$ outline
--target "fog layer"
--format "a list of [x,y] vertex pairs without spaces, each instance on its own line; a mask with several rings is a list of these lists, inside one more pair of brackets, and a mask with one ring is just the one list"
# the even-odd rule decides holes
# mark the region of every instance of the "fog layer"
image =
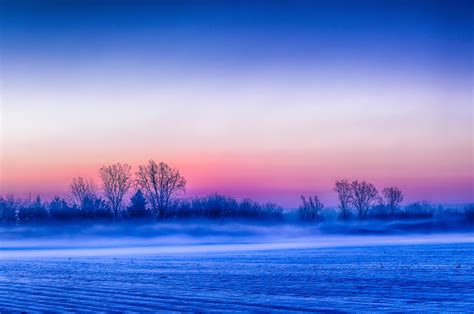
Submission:
[[264,225],[245,223],[191,221],[186,223],[118,224],[103,224],[85,225],[81,224],[15,227],[4,227],[0,229],[0,258],[5,259],[22,257],[83,256],[165,254],[177,254],[235,252],[262,250],[293,249],[397,244],[449,243],[474,243],[474,231],[467,226],[463,231],[444,232],[439,228],[432,229],[431,221],[403,222],[388,222],[370,221],[364,224],[326,224],[314,225],[278,224]]

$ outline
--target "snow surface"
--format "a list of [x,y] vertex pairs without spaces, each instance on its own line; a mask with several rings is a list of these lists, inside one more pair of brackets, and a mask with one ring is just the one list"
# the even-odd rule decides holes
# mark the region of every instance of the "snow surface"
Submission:
[[23,245],[17,240],[0,243],[0,312],[13,311],[187,311],[197,312],[248,311],[280,312],[333,311],[352,312],[356,311],[441,312],[451,311],[474,312],[474,238],[470,235],[450,235],[401,236],[372,236],[348,237],[322,236],[305,241],[290,240],[272,243],[187,243],[176,245],[161,245],[156,239],[143,245],[126,239],[121,246],[117,237],[110,246],[103,241],[96,247],[83,246],[65,247],[63,243]]

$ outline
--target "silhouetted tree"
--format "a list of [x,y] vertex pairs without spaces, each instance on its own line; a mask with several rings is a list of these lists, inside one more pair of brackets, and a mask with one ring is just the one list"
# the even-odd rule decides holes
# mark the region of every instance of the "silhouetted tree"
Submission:
[[131,205],[128,207],[127,212],[128,216],[134,218],[142,218],[146,216],[147,216],[146,201],[146,200],[141,191],[142,190],[137,190],[137,192],[131,197],[130,202],[131,200]]
[[7,211],[7,207],[5,199],[0,195],[0,222],[4,222],[6,221],[6,217],[8,217]]
[[388,188],[384,188],[382,191],[383,196],[385,200],[385,203],[389,210],[391,215],[393,216],[399,205],[403,200],[403,195],[401,191],[401,190],[396,187],[390,187]]
[[0,208],[1,218],[2,222],[13,223],[17,224],[17,226],[20,222],[19,211],[20,205],[20,201],[16,199],[13,195],[10,194],[5,197],[6,198],[0,197]]
[[19,213],[19,217],[20,221],[25,222],[30,222],[43,220],[48,217],[48,213],[39,195],[34,199],[36,200],[32,201],[28,200],[27,201],[23,206],[21,206]]
[[282,218],[283,208],[280,206],[274,203],[265,203],[261,206],[261,210],[263,211],[265,217],[267,217],[273,219],[280,219]]
[[172,168],[163,162],[157,164],[151,159],[148,164],[140,166],[138,171],[136,174],[137,180],[137,184],[144,192],[152,208],[154,215],[163,218],[165,217],[171,198],[181,192],[185,192],[186,183],[185,179],[176,168]]
[[51,218],[56,219],[69,219],[74,218],[74,214],[76,214],[73,210],[67,203],[65,199],[58,197],[60,196],[55,196],[50,202],[48,207]]
[[179,218],[189,218],[198,216],[198,215],[193,209],[191,200],[187,199],[174,199],[173,202],[172,206],[173,210],[173,216]]
[[239,202],[235,198],[217,193],[214,193],[210,195],[202,197],[196,197],[191,200],[191,202],[184,200],[180,200],[179,204],[180,208],[177,212],[180,217],[202,217],[216,219],[236,218],[253,219],[260,219],[264,218],[269,219],[278,219],[282,218],[283,209],[278,205],[271,203],[262,204],[247,198]]
[[106,201],[99,197],[90,198],[86,196],[83,201],[83,206],[80,211],[81,217],[87,219],[111,219],[111,211]]
[[90,200],[96,199],[97,195],[97,187],[92,179],[85,179],[82,177],[76,177],[75,179],[74,177],[70,186],[70,193],[74,202],[78,207],[83,208],[84,206],[84,201],[86,198]]
[[201,217],[218,218],[228,218],[237,216],[239,205],[235,198],[227,196],[222,195],[218,193],[214,193],[205,197],[195,198],[192,201],[192,210],[196,215]]
[[262,209],[260,204],[248,198],[244,198],[240,203],[238,207],[238,212],[234,213],[240,217],[245,218],[257,218],[261,215],[263,214]]
[[118,219],[120,209],[121,210],[123,198],[127,192],[130,188],[132,183],[131,176],[131,167],[127,164],[123,164],[117,163],[112,165],[106,166],[102,166],[99,171],[102,182],[104,192],[105,196],[114,215],[114,219]]
[[351,185],[351,202],[358,212],[360,218],[365,218],[369,209],[372,204],[377,198],[378,193],[376,188],[372,184],[365,181],[361,182],[353,181]]
[[387,206],[384,204],[380,202],[379,203],[372,206],[369,216],[380,219],[386,219],[389,217],[389,213],[387,210]]
[[469,204],[465,206],[463,212],[465,219],[470,222],[474,222],[474,204]]
[[339,207],[341,211],[340,218],[345,219],[349,218],[350,214],[350,208],[352,193],[351,185],[347,180],[343,179],[344,180],[340,180],[336,181],[334,191],[338,193],[339,203],[340,203]]
[[433,217],[434,212],[434,208],[433,207],[429,202],[425,201],[420,201],[422,202],[416,202],[409,205],[405,207],[403,211],[400,214],[402,218],[429,218]]
[[305,197],[301,196],[302,201],[302,205],[299,208],[299,215],[302,220],[310,221],[319,220],[320,218],[320,213],[324,206],[320,201],[318,197],[319,196],[314,196],[314,200],[310,195],[307,202]]

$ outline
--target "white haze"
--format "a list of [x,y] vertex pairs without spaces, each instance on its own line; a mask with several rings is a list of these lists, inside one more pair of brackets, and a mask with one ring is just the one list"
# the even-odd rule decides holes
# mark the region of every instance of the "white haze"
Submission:
[[133,224],[101,225],[71,225],[66,228],[62,226],[18,227],[6,227],[0,229],[0,259],[11,259],[33,257],[119,256],[186,254],[213,254],[252,251],[317,248],[363,246],[431,244],[462,243],[474,243],[474,235],[473,231],[451,233],[447,232],[430,233],[426,232],[411,233],[394,231],[391,225],[382,225],[382,227],[369,229],[369,224],[362,229],[345,229],[335,233],[329,233],[317,226],[307,225],[276,224],[266,225],[231,223],[190,222],[185,224],[166,223],[137,225]]

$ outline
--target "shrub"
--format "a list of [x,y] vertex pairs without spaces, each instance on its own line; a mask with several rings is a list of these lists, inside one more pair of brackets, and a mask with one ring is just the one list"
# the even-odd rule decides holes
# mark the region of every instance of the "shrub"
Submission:
[[307,202],[305,196],[301,196],[302,201],[302,205],[299,208],[299,216],[301,220],[307,221],[311,221],[320,220],[320,213],[324,207],[324,205],[320,202],[318,197],[314,195],[314,199],[310,196]]
[[78,210],[76,206],[70,207],[66,201],[58,196],[55,196],[51,202],[50,202],[48,207],[51,218],[60,220],[76,218],[78,213],[77,212]]
[[474,204],[470,204],[464,207],[464,216],[466,220],[470,222],[474,222]]
[[18,214],[19,220],[25,222],[35,222],[40,221],[46,219],[48,215],[48,211],[46,209],[39,196],[38,195],[33,202],[27,201],[24,205],[20,207]]
[[434,212],[434,208],[431,205],[431,204],[426,201],[421,201],[423,202],[416,202],[409,205],[405,207],[403,211],[400,213],[400,217],[403,218],[429,218],[433,217]]

